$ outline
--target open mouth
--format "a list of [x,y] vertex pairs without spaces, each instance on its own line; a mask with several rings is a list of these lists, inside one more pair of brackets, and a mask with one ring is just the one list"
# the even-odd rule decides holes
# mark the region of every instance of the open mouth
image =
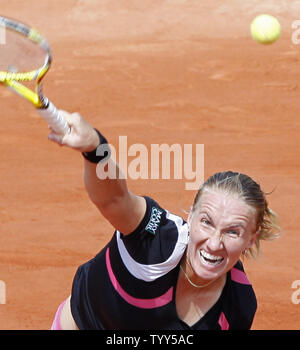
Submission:
[[200,256],[201,260],[205,265],[216,266],[222,263],[224,259],[223,257],[219,256],[212,255],[205,251],[206,250],[201,249],[200,252]]

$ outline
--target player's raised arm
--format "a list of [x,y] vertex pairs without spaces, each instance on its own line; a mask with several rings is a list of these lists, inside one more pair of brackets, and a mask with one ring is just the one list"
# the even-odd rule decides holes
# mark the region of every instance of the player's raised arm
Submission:
[[[84,178],[85,186],[90,198],[106,219],[118,230],[125,234],[132,232],[138,225],[145,213],[146,205],[144,198],[136,195],[129,191],[127,185],[126,180],[115,176],[112,178],[100,179],[97,175],[97,164],[100,159],[96,155],[96,151],[97,147],[107,143],[106,139],[78,114],[70,114],[64,111],[60,111],[70,126],[70,132],[63,137],[53,132],[49,134],[49,139],[61,145],[67,146],[83,153],[84,157]],[[117,164],[108,164],[114,161],[107,156],[103,160],[108,168],[116,167],[117,173],[120,171]]]

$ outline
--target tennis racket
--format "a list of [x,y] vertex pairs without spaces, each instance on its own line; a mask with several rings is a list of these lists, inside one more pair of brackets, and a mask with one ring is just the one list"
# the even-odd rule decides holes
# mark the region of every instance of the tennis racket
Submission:
[[[28,27],[24,24],[6,17],[0,16],[0,27],[2,38],[0,46],[0,83],[8,87],[31,102],[36,108],[54,132],[63,136],[71,130],[68,124],[54,105],[47,97],[43,95],[42,82],[51,65],[52,55],[50,47],[46,40],[36,29]],[[24,83],[27,85],[34,84],[34,87],[25,86]]]

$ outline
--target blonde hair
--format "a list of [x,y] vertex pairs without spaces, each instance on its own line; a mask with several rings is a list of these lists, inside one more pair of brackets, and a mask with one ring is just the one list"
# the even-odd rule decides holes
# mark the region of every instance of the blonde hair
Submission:
[[198,191],[194,200],[192,211],[196,209],[201,197],[204,191],[209,189],[214,190],[224,190],[226,193],[235,194],[256,210],[257,220],[256,232],[259,232],[256,240],[253,246],[243,253],[246,257],[251,257],[256,258],[260,252],[260,240],[274,240],[280,236],[281,231],[277,214],[269,208],[266,198],[267,193],[263,192],[258,184],[247,175],[236,172],[228,171],[217,173],[208,178]]

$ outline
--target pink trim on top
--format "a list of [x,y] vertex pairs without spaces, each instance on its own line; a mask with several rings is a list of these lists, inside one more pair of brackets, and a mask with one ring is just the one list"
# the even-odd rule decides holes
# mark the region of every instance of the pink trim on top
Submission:
[[109,256],[109,248],[107,248],[106,253],[106,264],[110,280],[118,294],[127,302],[132,305],[139,308],[150,309],[160,307],[165,305],[169,303],[172,299],[173,291],[173,286],[167,292],[160,296],[156,298],[150,299],[142,299],[136,298],[128,294],[121,286],[117,280],[112,269]]
[[245,273],[244,272],[239,270],[235,268],[232,268],[231,271],[231,280],[232,280],[238,283],[243,284],[250,285],[250,283]]
[[221,328],[221,330],[229,330],[229,324],[223,312],[220,315],[218,322]]
[[54,320],[51,327],[51,330],[62,330],[61,324],[60,322],[60,318],[62,310],[66,302],[66,300],[63,302],[62,302],[58,308],[56,313],[55,316]]

